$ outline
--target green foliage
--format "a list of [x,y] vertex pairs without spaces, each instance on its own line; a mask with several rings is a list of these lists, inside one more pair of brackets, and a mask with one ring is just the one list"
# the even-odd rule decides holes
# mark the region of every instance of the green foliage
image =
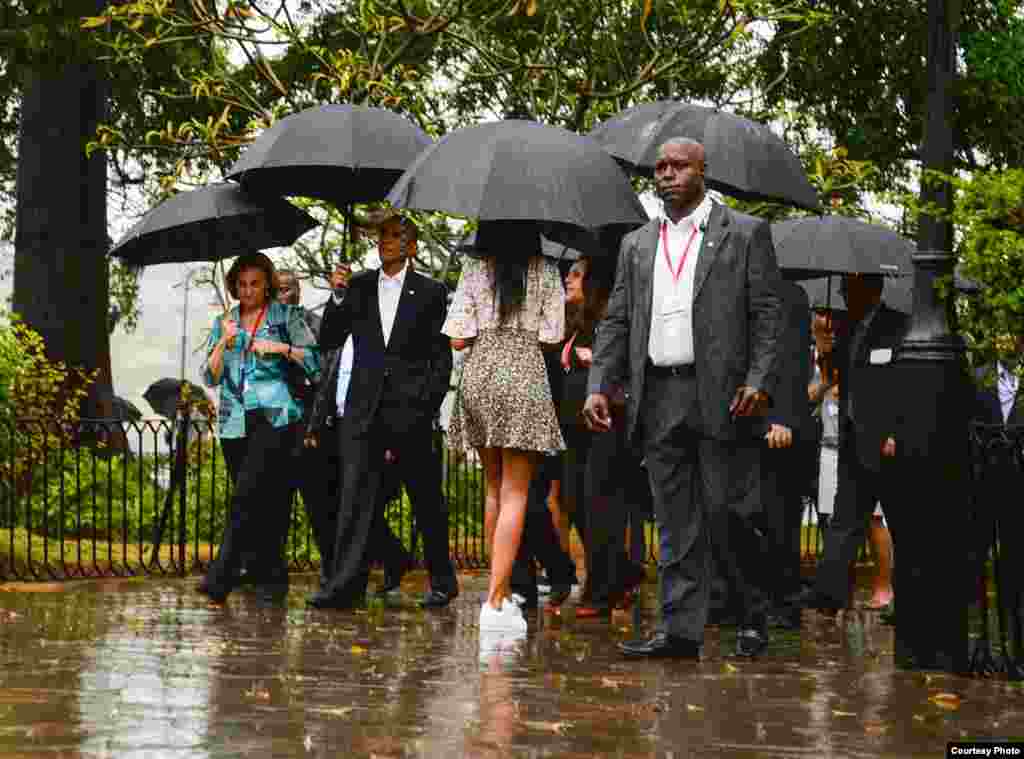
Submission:
[[[822,130],[854,159],[870,161],[878,167],[881,189],[894,190],[909,186],[922,138],[927,95],[925,61],[927,42],[927,0],[801,0],[793,5],[796,11],[812,9],[830,15],[828,27],[809,34],[791,22],[780,22],[758,60],[756,89],[764,93],[769,106],[794,108],[801,113],[803,138],[813,142]],[[1019,92],[1007,87],[1006,73],[1019,72],[1020,2],[985,0],[963,4],[959,32],[962,54],[967,62],[955,84],[954,129],[958,169],[975,169],[978,165],[1005,166],[1024,162],[1024,128],[1019,117]]]
[[969,338],[975,365],[988,364],[998,359],[1015,366],[1020,358],[1020,347],[1014,342],[1024,337],[1024,169],[1012,169],[1000,172],[980,172],[967,179],[954,180],[958,193],[952,219],[962,234],[957,254],[965,276],[976,281],[982,289],[978,295],[966,298],[961,310],[961,324],[965,335]]
[[974,76],[992,86],[1006,97],[1019,99],[1024,96],[1024,19],[1020,14],[1020,3],[1015,0],[989,0],[987,4],[992,10],[990,22],[986,27],[972,30],[963,35],[964,59],[967,68]]
[[[751,29],[784,21],[802,30],[827,18],[812,11],[796,12],[793,0],[688,0],[684,2],[594,3],[589,0],[443,0],[334,2],[310,0],[289,11],[287,3],[272,12],[258,2],[205,3],[141,0],[111,5],[98,15],[82,20],[83,28],[100,34],[106,62],[144,82],[148,56],[161,49],[174,48],[176,81],[142,89],[154,115],[125,127],[124,120],[101,131],[89,147],[131,156],[158,167],[159,182],[147,186],[155,200],[178,188],[217,177],[258,133],[289,113],[323,103],[344,102],[381,106],[403,113],[434,136],[515,110],[524,110],[544,122],[582,131],[622,108],[647,99],[662,97],[699,98],[725,105],[749,87],[761,40]],[[320,238],[296,245],[289,266],[322,284],[340,253],[339,211],[316,201],[308,209],[326,223]],[[442,278],[455,272],[454,242],[440,217],[421,216],[421,264]],[[358,265],[368,248],[355,241],[339,256]],[[203,52],[201,65],[179,62],[191,45]],[[175,102],[183,107],[178,118],[171,118],[169,110]]]
[[[6,324],[0,325],[0,422],[7,422],[8,428],[0,439],[0,490],[6,493],[24,491],[32,471],[56,448],[72,443],[71,432],[77,425],[81,403],[86,396],[93,377],[77,369],[70,369],[61,362],[53,362],[47,358],[42,337],[19,320],[16,315],[9,315]],[[16,419],[31,419],[32,423],[14,424]]]

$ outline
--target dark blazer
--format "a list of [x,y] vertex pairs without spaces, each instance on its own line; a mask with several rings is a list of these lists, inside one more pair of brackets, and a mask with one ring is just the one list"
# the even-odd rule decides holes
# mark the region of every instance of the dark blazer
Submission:
[[381,420],[397,434],[434,419],[448,391],[452,366],[452,354],[448,337],[441,333],[447,312],[447,291],[442,283],[417,273],[410,268],[406,274],[389,343],[385,346],[379,308],[378,287],[379,271],[362,272],[351,279],[345,299],[338,306],[331,302],[325,309],[320,336],[320,347],[323,352],[341,348],[349,335],[353,336],[354,360],[351,381],[346,402],[346,421],[355,435],[365,434],[377,418],[380,410],[385,408],[388,418]]
[[854,397],[855,430],[858,456],[864,467],[877,471],[881,466],[881,447],[884,440],[891,436],[898,440],[902,421],[899,404],[891,403],[891,399],[873,397],[869,392],[858,393],[857,384],[859,379],[858,370],[869,365],[871,351],[879,349],[894,349],[899,346],[909,326],[909,317],[888,307],[883,303],[872,320],[855,356],[850,355],[851,342],[856,331],[856,324],[835,345],[835,354],[840,362],[840,441],[847,437],[850,426],[848,415],[848,403],[851,393]]
[[321,372],[321,381],[317,386],[308,410],[309,419],[305,433],[305,437],[314,437],[321,433],[325,428],[333,425],[333,421],[336,416],[336,400],[337,385],[340,366],[341,349],[334,349],[322,355]]
[[781,424],[791,429],[795,443],[813,439],[817,431],[807,393],[807,387],[812,377],[810,343],[810,307],[808,293],[796,283],[780,279],[778,285],[778,292],[782,306],[781,332],[778,343],[778,381],[773,405],[766,416],[766,424]]
[[[1004,423],[998,389],[998,375],[994,366],[990,365],[974,369],[975,394],[974,399],[974,405],[971,416],[972,421],[996,425],[1017,425],[1024,424],[1024,382],[1019,382],[1014,404],[1008,419]],[[993,385],[989,375],[996,377]]]
[[[732,422],[728,408],[738,387],[745,384],[760,389],[774,399],[777,384],[778,342],[781,304],[776,287],[779,275],[769,223],[714,203],[707,224],[695,271],[693,314],[695,364],[703,435],[720,440],[733,440],[756,435],[756,426],[745,420]],[[653,299],[653,275],[661,220],[655,219],[623,238],[613,293],[595,345],[587,391],[610,395],[617,379],[628,376],[627,436],[631,441],[636,431],[639,405],[643,403]]]

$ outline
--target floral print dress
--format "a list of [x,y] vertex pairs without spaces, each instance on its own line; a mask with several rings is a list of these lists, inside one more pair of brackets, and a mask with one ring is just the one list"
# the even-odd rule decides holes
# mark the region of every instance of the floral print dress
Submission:
[[448,437],[450,447],[465,450],[482,447],[515,449],[552,453],[565,449],[539,343],[556,343],[563,339],[565,326],[564,291],[557,266],[553,261],[537,256],[530,259],[527,275],[526,297],[520,312],[501,325],[494,293],[493,265],[486,259],[466,258],[454,299],[442,332],[452,338],[475,338],[465,361],[449,424]]

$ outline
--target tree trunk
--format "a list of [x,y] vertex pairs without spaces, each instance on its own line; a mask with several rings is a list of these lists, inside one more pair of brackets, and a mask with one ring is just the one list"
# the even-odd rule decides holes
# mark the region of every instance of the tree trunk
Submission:
[[107,116],[107,86],[97,67],[86,64],[29,72],[24,83],[18,153],[13,310],[44,337],[49,358],[98,373],[82,413],[88,417],[111,416],[112,378],[108,328],[109,290],[106,175],[106,154],[99,150],[86,159],[85,146]]

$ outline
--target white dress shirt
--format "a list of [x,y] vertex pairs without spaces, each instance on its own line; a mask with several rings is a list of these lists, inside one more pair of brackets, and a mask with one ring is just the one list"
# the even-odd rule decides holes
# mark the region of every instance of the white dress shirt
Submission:
[[336,402],[337,414],[340,417],[344,415],[348,389],[350,384],[354,357],[354,346],[352,337],[350,334],[342,349],[339,361],[340,361],[338,370],[337,379]]
[[[694,291],[694,279],[698,257],[703,242],[705,227],[713,205],[710,198],[706,195],[692,213],[674,223],[666,215],[662,214],[653,273],[652,292],[652,320],[648,348],[651,361],[657,366],[670,366],[694,363],[694,346],[692,318]],[[677,280],[673,277],[685,255],[685,262]],[[668,260],[666,260],[666,240],[668,245]]]
[[1004,424],[1008,421],[1009,417],[1012,412],[1016,398],[1019,382],[1017,376],[1001,363],[997,363],[998,377],[998,393]]
[[407,260],[398,274],[393,277],[386,275],[383,269],[379,269],[378,292],[380,316],[385,346],[387,346],[390,338],[404,282],[409,266]]

